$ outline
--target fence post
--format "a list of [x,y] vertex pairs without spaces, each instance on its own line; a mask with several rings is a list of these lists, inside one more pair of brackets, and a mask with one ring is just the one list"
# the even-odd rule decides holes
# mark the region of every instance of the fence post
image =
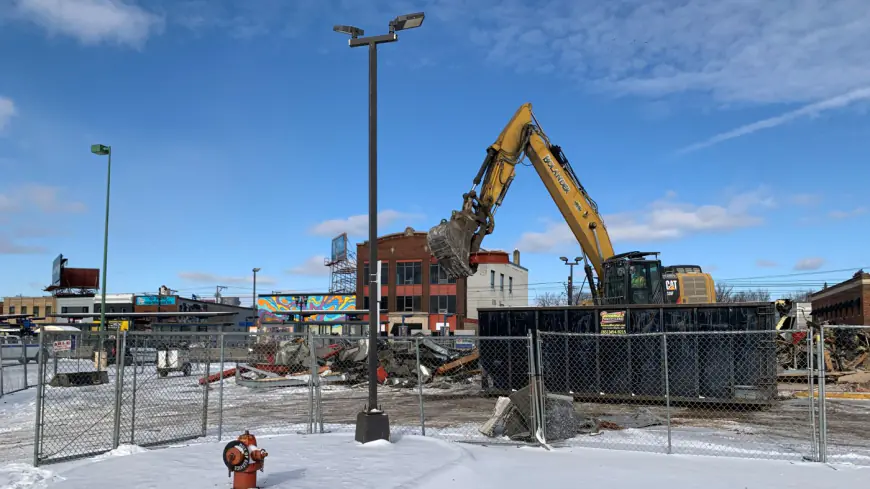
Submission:
[[672,454],[672,438],[671,415],[670,403],[669,380],[668,348],[667,343],[667,334],[663,332],[662,335],[662,354],[663,374],[666,414],[667,447],[667,453]]
[[[22,364],[24,369],[23,373],[24,385],[25,390],[28,386],[28,363],[26,353],[26,348],[27,344],[23,343],[23,337],[20,343],[22,358]],[[38,357],[37,362],[39,362],[39,355]]]
[[5,368],[3,364],[4,363],[3,354],[3,349],[0,345],[0,398],[2,398],[4,394],[5,390],[4,386]]
[[[422,436],[426,436],[425,419],[423,392],[423,378],[420,360],[420,338],[418,335],[415,339],[416,360],[419,403],[420,421]],[[479,347],[479,339],[478,341],[478,349]]]
[[[133,375],[132,386],[131,409],[131,417],[130,444],[135,444],[135,433],[136,415],[137,381],[138,360],[140,359],[140,355],[133,353]],[[134,336],[133,339],[133,345],[139,352],[139,339]],[[144,364],[144,359],[142,363]]]
[[814,349],[813,332],[811,328],[807,334],[806,342],[807,344],[807,360],[808,382],[808,402],[811,425],[812,435],[811,456],[813,461],[819,461],[818,448],[818,440],[816,423],[815,404],[815,384],[814,359],[815,353]]
[[819,461],[823,463],[827,463],[827,443],[826,396],[826,379],[825,344],[824,324],[819,327],[819,341],[817,345],[817,359],[819,375]]
[[222,438],[223,422],[223,396],[224,392],[225,348],[225,334],[222,328],[220,335],[220,365],[219,395],[218,418],[218,431],[217,438],[220,442]]
[[[44,396],[44,368],[41,362],[38,365],[38,374],[34,432],[33,465],[35,467],[39,466],[39,458],[41,445],[43,418],[42,420]],[[39,340],[39,344],[40,350],[44,345],[46,332],[40,327]]]
[[122,406],[123,380],[124,367],[126,362],[125,356],[126,336],[126,332],[117,331],[116,336],[115,375],[115,401],[114,412],[113,435],[113,449],[119,448],[120,440],[121,410]]
[[202,427],[201,432],[203,437],[207,436],[208,413],[209,395],[209,388],[210,384],[208,381],[210,374],[210,355],[213,344],[211,336],[207,335],[205,337],[208,344],[208,348],[206,348],[206,355],[205,370],[203,386],[203,397],[202,420]]
[[308,386],[309,390],[308,395],[308,423],[306,431],[307,434],[313,434],[316,422],[316,418],[314,412],[314,376],[313,361],[310,359],[314,357],[313,332],[310,327],[307,330],[307,341],[310,355],[309,362],[309,377]]

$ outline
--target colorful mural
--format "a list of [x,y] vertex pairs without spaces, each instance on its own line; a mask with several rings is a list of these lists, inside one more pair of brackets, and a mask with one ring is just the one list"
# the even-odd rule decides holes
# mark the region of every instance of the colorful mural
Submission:
[[[258,298],[258,308],[260,319],[264,322],[280,322],[283,317],[275,314],[276,311],[306,310],[338,311],[355,309],[355,295],[303,295],[283,295]],[[335,321],[343,319],[342,314],[320,314],[306,317],[305,320],[312,321]]]

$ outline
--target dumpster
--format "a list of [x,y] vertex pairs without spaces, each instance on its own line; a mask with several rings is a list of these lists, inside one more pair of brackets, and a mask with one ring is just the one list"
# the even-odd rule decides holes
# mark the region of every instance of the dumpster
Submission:
[[[773,303],[755,303],[694,305],[675,304],[671,305],[585,306],[503,308],[483,308],[479,310],[479,332],[481,336],[535,336],[535,357],[540,360],[539,368],[548,392],[572,394],[579,398],[601,398],[663,401],[665,396],[665,344],[667,353],[668,388],[672,400],[736,403],[768,403],[776,397],[775,309]],[[490,373],[486,388],[501,393],[522,388],[527,383],[528,353],[525,348],[503,349],[482,347],[480,360],[483,369]]]

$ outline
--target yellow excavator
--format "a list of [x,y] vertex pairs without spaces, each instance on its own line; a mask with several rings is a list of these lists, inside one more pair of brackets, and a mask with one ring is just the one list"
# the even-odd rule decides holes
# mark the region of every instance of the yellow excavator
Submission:
[[585,271],[594,304],[622,304],[714,303],[716,299],[713,278],[696,265],[662,266],[657,252],[632,252],[616,254],[596,203],[585,190],[560,147],[551,143],[533,114],[531,103],[526,103],[519,108],[493,144],[487,149],[486,156],[473,182],[471,190],[464,194],[461,210],[453,211],[450,220],[443,220],[429,231],[427,237],[429,248],[450,278],[468,277],[478,271],[473,255],[480,250],[483,239],[495,229],[494,215],[504,199],[516,173],[516,167],[527,155],[581,247],[585,258]]

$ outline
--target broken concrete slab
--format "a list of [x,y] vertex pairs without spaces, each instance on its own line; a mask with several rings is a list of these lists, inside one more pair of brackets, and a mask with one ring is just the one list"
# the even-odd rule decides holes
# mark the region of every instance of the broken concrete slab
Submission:
[[837,383],[861,384],[870,383],[870,372],[857,372],[855,373],[841,376],[837,379]]

